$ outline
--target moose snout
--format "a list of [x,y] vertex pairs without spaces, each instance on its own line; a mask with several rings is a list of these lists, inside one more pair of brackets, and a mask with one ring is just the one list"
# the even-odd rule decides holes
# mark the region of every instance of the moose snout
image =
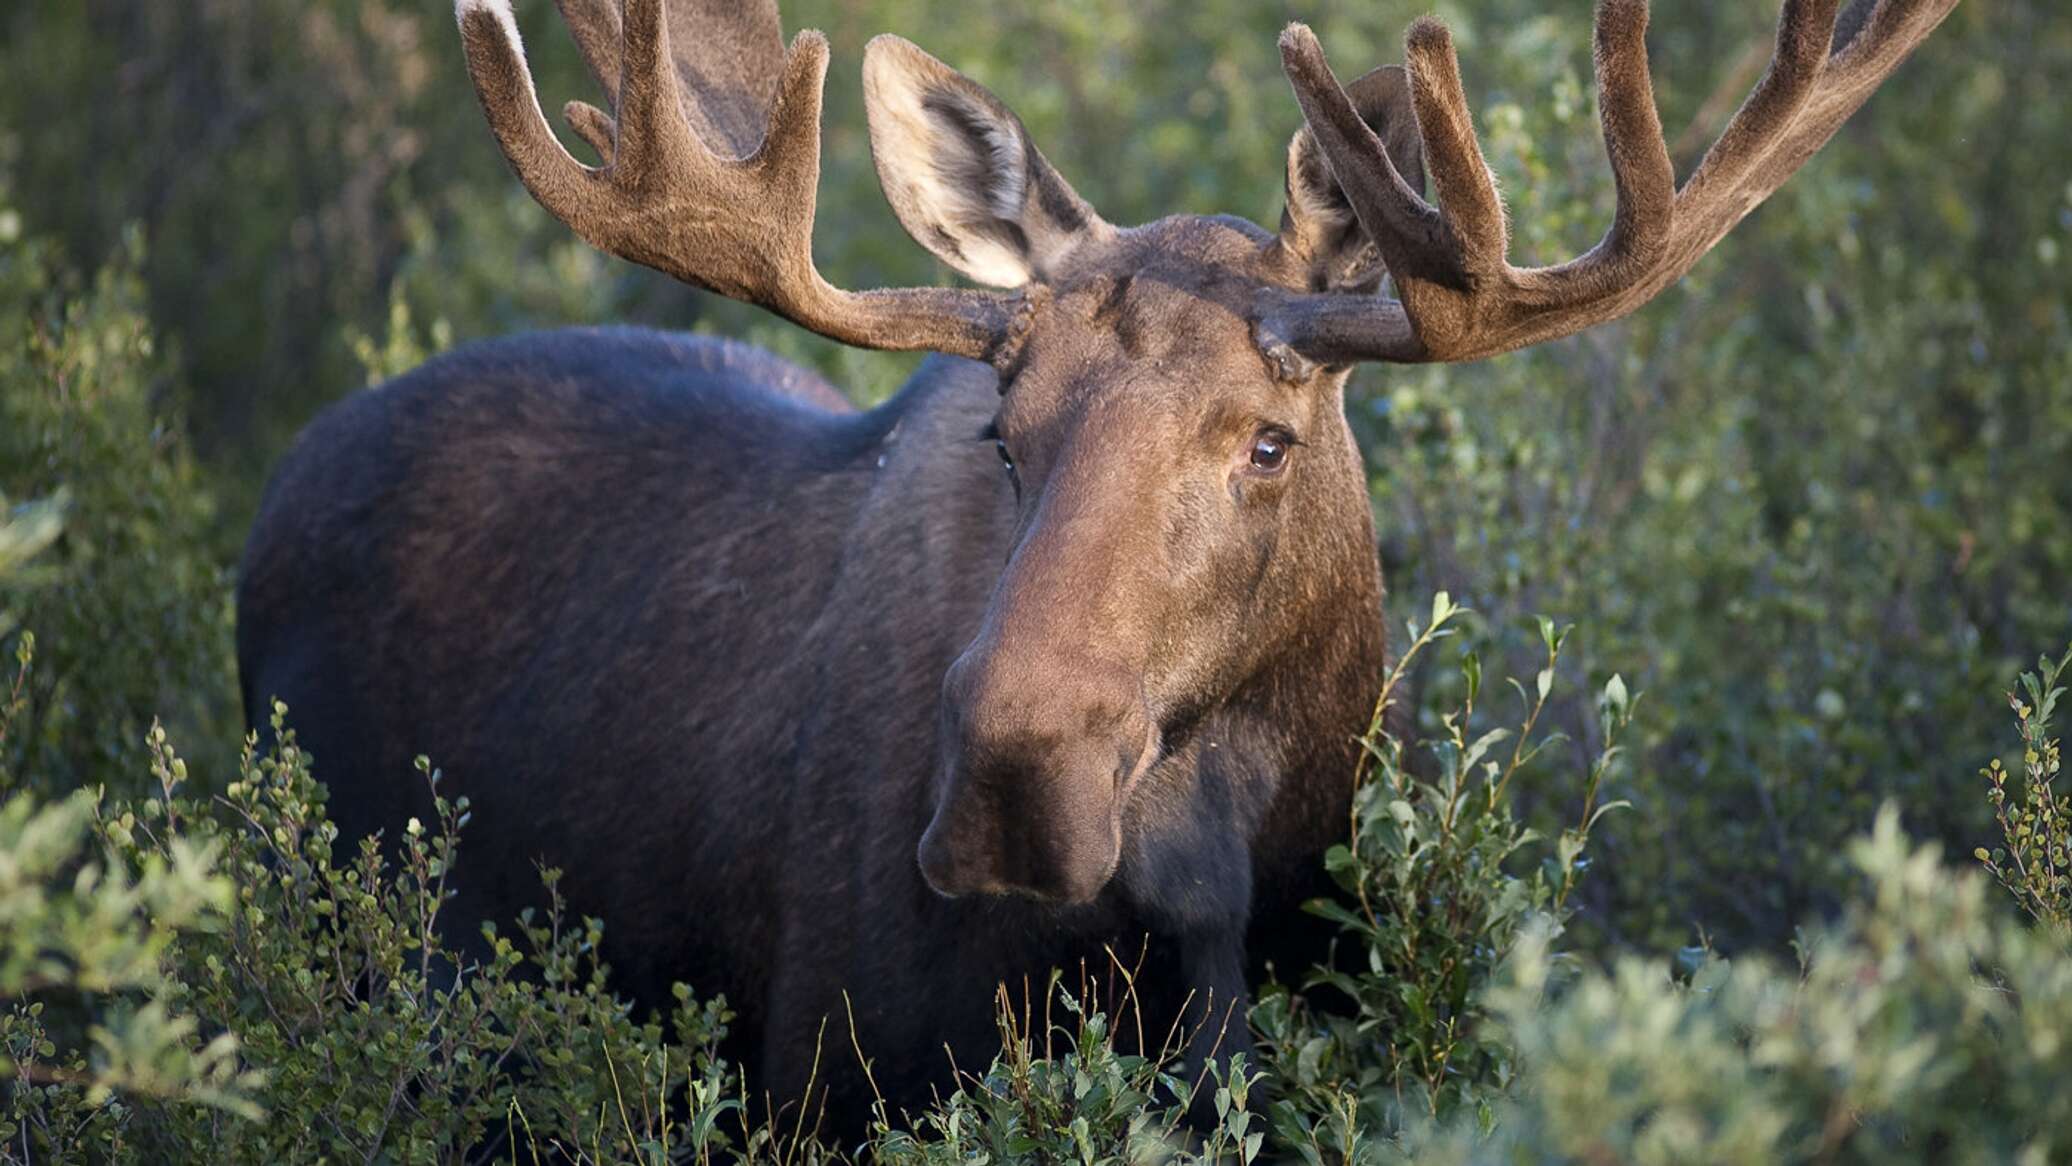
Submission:
[[941,895],[1016,894],[1069,905],[1090,902],[1107,885],[1120,860],[1123,797],[1132,777],[1150,756],[1156,739],[1140,683],[1131,672],[1091,660],[1015,662],[966,654],[945,678],[942,713],[942,756],[934,812],[916,851],[924,879]]

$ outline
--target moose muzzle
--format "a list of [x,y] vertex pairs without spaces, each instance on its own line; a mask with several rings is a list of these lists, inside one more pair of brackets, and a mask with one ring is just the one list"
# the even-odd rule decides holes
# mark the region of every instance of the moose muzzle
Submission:
[[1124,796],[1156,754],[1156,731],[1134,673],[1094,660],[1016,658],[976,647],[953,665],[945,679],[941,718],[942,746],[934,812],[917,849],[920,868],[929,885],[942,895],[1019,894],[1046,901],[1076,904],[1092,901],[1108,883],[1120,860]]

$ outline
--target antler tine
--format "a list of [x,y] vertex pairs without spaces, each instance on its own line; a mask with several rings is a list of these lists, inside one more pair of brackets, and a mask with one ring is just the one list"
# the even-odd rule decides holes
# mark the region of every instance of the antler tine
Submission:
[[1676,192],[1675,175],[1653,95],[1645,37],[1649,13],[1647,0],[1606,0],[1598,5],[1593,40],[1595,74],[1598,86],[1602,135],[1615,182],[1614,221],[1601,243],[1574,262],[1547,273],[1547,283],[1567,283],[1578,294],[1594,298],[1609,293],[1635,279],[1660,258],[1672,231]]
[[1423,142],[1426,168],[1432,182],[1439,209],[1459,251],[1461,267],[1473,278],[1495,273],[1503,268],[1508,236],[1504,208],[1474,130],[1450,33],[1442,22],[1429,16],[1414,20],[1404,40],[1412,103]]
[[[633,190],[669,171],[667,177],[704,185],[716,177],[717,157],[689,129],[678,88],[678,78],[670,47],[670,32],[662,0],[625,0],[620,57],[620,82],[616,104],[617,132],[611,170],[616,183]],[[825,42],[818,45],[820,61],[806,93],[794,95],[814,104],[814,119],[804,132],[812,136],[817,153],[819,81],[825,66]],[[771,141],[779,140],[780,125],[771,123]],[[787,74],[796,73],[796,59],[787,59]]]
[[[1861,106],[1903,58],[1945,18],[1958,0],[1854,0],[1836,21],[1832,44],[1819,75],[1819,85],[1804,104],[1797,122],[1770,153],[1771,170],[1779,176],[1761,189],[1765,195],[1812,155],[1855,110]],[[1686,190],[1698,186],[1700,177],[1717,182],[1701,168],[1686,184]]]
[[1694,186],[1702,191],[1708,184],[1738,182],[1763,163],[1775,142],[1773,128],[1796,117],[1811,97],[1826,61],[1832,40],[1837,0],[1785,0],[1779,19],[1775,53],[1768,69],[1706,154],[1682,193],[1687,197]]
[[[848,293],[826,283],[812,262],[811,245],[819,170],[819,123],[828,49],[820,33],[802,31],[782,54],[781,75],[764,113],[684,90],[686,65],[671,48],[671,23],[683,34],[699,26],[681,0],[626,0],[616,48],[607,56],[595,43],[606,26],[597,14],[607,0],[563,0],[564,11],[581,11],[586,56],[597,70],[609,59],[617,64],[614,116],[580,102],[569,103],[570,122],[607,158],[603,167],[585,167],[564,149],[546,124],[507,0],[457,0],[457,15],[472,77],[490,124],[515,172],[539,202],[594,246],[713,292],[756,304],[842,343],[874,348],[938,351],[980,359],[992,359],[1014,335],[1023,300],[1016,294],[925,287]],[[720,134],[723,147],[741,147],[754,117],[767,117],[742,157],[721,156],[699,132]]]
[[1855,0],[1837,23],[1838,0],[1784,0],[1772,64],[1689,179],[1678,188],[1653,99],[1646,52],[1647,0],[1598,0],[1594,44],[1604,137],[1618,197],[1612,225],[1598,245],[1576,260],[1548,268],[1520,269],[1506,262],[1503,208],[1475,138],[1450,37],[1436,19],[1417,20],[1406,35],[1406,60],[1425,161],[1436,186],[1437,208],[1429,207],[1403,184],[1379,139],[1361,124],[1307,29],[1293,25],[1281,40],[1285,69],[1320,148],[1394,277],[1400,300],[1340,295],[1277,298],[1266,306],[1261,330],[1317,361],[1465,361],[1506,352],[1629,313],[1679,277],[1823,143],[1959,0]]
[[596,172],[573,159],[555,138],[541,110],[530,73],[523,60],[518,31],[508,4],[495,0],[462,0],[458,12],[469,69],[493,132],[514,170],[536,199],[564,221],[590,202]]
[[1424,279],[1444,280],[1454,260],[1441,216],[1403,177],[1376,132],[1365,122],[1329,67],[1317,39],[1307,25],[1290,24],[1280,38],[1281,56],[1307,123],[1327,160],[1354,157],[1370,160],[1370,165],[1348,168],[1333,163],[1335,177],[1389,270],[1395,273],[1415,272]]
[[588,68],[604,92],[607,103],[617,109],[620,78],[619,50],[623,35],[619,0],[556,0],[556,5]]

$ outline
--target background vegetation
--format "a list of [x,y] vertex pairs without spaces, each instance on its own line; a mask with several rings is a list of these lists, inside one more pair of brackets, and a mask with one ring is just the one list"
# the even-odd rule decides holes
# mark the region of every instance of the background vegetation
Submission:
[[[1352,386],[1397,615],[1444,626],[1400,682],[1442,752],[1458,727],[1449,785],[1422,792],[1380,763],[1360,834],[1339,857],[1349,941],[1380,952],[1368,977],[1262,993],[1262,1082],[1228,1081],[1222,1148],[1275,1155],[1586,1161],[1964,1158],[2060,1154],[2067,1049],[2062,833],[2044,672],[2001,769],[2003,691],[2072,625],[2072,115],[2055,90],[2072,71],[2072,23],[2047,0],[1970,0],[1842,134],[1680,286],[1628,321],[1478,367],[1362,370]],[[448,829],[425,823],[422,865],[378,873],[327,834],[306,757],[241,757],[229,652],[228,573],[268,467],[315,409],[450,344],[533,326],[621,319],[742,334],[819,367],[863,403],[883,398],[914,362],[842,349],[591,252],[535,207],[504,169],[467,87],[448,8],[435,0],[16,0],[0,18],[0,638],[14,667],[0,681],[0,982],[10,1080],[0,1157],[145,1155],[208,1141],[229,1157],[444,1159],[497,1138],[624,1161],[737,1150],[796,1158],[823,1152],[776,1127],[728,1124],[739,1090],[713,1052],[717,1002],[642,1026],[620,1015],[581,953],[588,924],[513,930],[509,962],[454,992],[421,975]],[[947,0],[799,0],[786,20],[833,38],[819,256],[849,286],[943,278],[886,212],[867,158],[856,70],[868,35],[899,30],[1002,93],[1081,192],[1119,223],[1183,211],[1277,215],[1283,144],[1298,122],[1271,48],[1282,22],[1310,20],[1343,68],[1389,60],[1417,2],[1085,1],[972,12]],[[1485,140],[1511,200],[1518,260],[1554,260],[1589,245],[1611,210],[1589,85],[1587,3],[1463,0],[1435,5],[1454,25]],[[1153,1156],[1168,1144],[1160,1067],[1107,1053],[1091,1010],[1065,1067],[1030,1052],[911,1127],[892,1119],[875,1152],[890,1159]],[[1658,93],[1680,163],[1695,159],[1764,61],[1771,4],[1660,4],[1651,38]],[[1495,677],[1554,680],[1535,725],[1546,748],[1493,785],[1466,751],[1523,712]],[[546,95],[589,95],[547,0],[518,5]],[[1907,836],[1985,857],[2015,899],[1939,864]],[[1450,904],[1435,919],[1359,911],[1366,901]],[[1537,612],[1583,629],[1556,649]]]

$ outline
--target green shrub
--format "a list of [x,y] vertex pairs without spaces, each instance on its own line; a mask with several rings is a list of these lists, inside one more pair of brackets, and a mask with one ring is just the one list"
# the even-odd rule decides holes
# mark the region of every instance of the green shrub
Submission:
[[29,236],[0,240],[0,495],[47,499],[12,516],[0,538],[39,546],[41,553],[21,571],[0,573],[0,649],[23,627],[41,635],[38,665],[21,694],[24,704],[4,747],[15,771],[49,797],[104,783],[122,797],[142,793],[140,749],[148,727],[159,717],[220,753],[205,755],[214,765],[228,762],[236,715],[231,677],[229,580],[207,537],[215,514],[209,491],[164,406],[164,369],[142,304],[143,292],[131,258],[120,259],[83,286],[59,272],[47,246]]
[[[89,794],[39,810],[21,793],[0,808],[0,906],[10,923],[0,955],[0,996],[11,1001],[5,1032],[10,1118],[0,1160],[88,1157],[150,1162],[190,1159],[204,1145],[217,1161],[459,1161],[474,1155],[557,1153],[574,1162],[706,1159],[728,1139],[720,1118],[740,1105],[736,1083],[715,1051],[728,1019],[723,1002],[695,1003],[683,989],[671,1015],[637,1023],[611,994],[595,953],[603,923],[568,920],[558,906],[521,922],[515,937],[487,936],[491,953],[480,961],[438,934],[464,804],[438,800],[439,822],[407,825],[392,866],[372,841],[332,860],[336,830],[322,816],[323,792],[277,713],[278,752],[246,755],[217,808],[184,797],[185,765],[156,730],[151,743],[158,798],[98,812]],[[91,992],[93,1054],[61,1054],[41,1027],[36,995],[57,988]],[[99,865],[80,857],[94,840],[108,855]]]
[[1988,783],[1988,794],[2006,846],[1974,853],[2028,914],[2072,940],[2072,808],[2051,786],[2061,767],[2060,743],[2048,733],[2058,698],[2066,691],[2057,683],[2072,661],[2072,648],[2056,660],[2040,658],[2037,671],[2022,673],[2021,688],[2027,699],[2010,691],[2007,698],[2017,717],[2024,757],[2024,781],[2018,798],[2010,805],[2003,764],[1995,758],[1981,774]]
[[[196,1021],[168,1009],[167,954],[179,938],[221,925],[233,893],[229,880],[214,872],[214,849],[180,840],[134,864],[98,836],[131,830],[135,819],[104,822],[97,794],[82,789],[49,804],[25,790],[0,755],[0,1007],[0,1078],[6,1099],[0,1111],[0,1158],[51,1156],[67,1161],[122,1153],[131,1099],[214,1107],[251,1119],[260,1113],[248,1097],[258,1078],[238,1067],[236,1039],[224,1033],[202,1041]],[[17,725],[33,660],[34,637],[20,635],[13,675],[0,689],[0,743]],[[69,1005],[51,1016],[40,998],[52,995]],[[75,1040],[82,1012],[91,1018],[82,1042]]]
[[1936,844],[1915,845],[1902,833],[1896,808],[1882,809],[1870,835],[1850,842],[1846,858],[1860,885],[1841,917],[1801,933],[1795,970],[1758,955],[1729,961],[1699,949],[1677,968],[1627,954],[1606,967],[1582,967],[1555,955],[1551,920],[1534,923],[1486,996],[1493,1023],[1484,1035],[1517,1061],[1515,1087],[1473,1119],[1439,1117],[1409,1129],[1396,1149],[1420,1163],[1893,1163],[2048,1163],[2072,1155],[2072,1097],[2059,1084],[2072,1072],[2072,929],[2066,929],[2065,818],[2051,787],[2060,752],[2048,729],[2070,652],[2021,676],[2022,697],[2009,693],[2025,755],[2026,787],[2011,806],[2000,761],[1981,771],[2008,845],[1976,856],[2036,925],[2027,927],[1977,872],[1947,867]]
[[379,1160],[425,1162],[456,1160],[505,1138],[514,1146],[560,1150],[576,1161],[613,1162],[647,1158],[649,1145],[706,1153],[723,1137],[715,1119],[736,1103],[726,1067],[714,1053],[727,1018],[723,1002],[693,1003],[685,992],[671,1015],[637,1023],[610,993],[596,950],[603,923],[565,918],[556,895],[544,916],[522,920],[515,936],[490,936],[486,958],[440,934],[447,884],[468,804],[436,798],[438,821],[406,824],[390,862],[374,839],[334,852],[337,830],[322,816],[323,792],[276,708],[277,751],[260,756],[249,743],[235,780],[225,785],[220,820],[168,787],[161,839],[132,839],[137,861],[187,835],[211,840],[237,884],[237,901],[225,928],[181,938],[169,952],[182,1009],[239,1035],[247,1061],[267,1071],[255,1098],[265,1109],[297,1120],[254,1123],[196,1107],[163,1108],[132,1136],[170,1156],[204,1144],[234,1161]]
[[1521,1089],[1494,1114],[1494,1135],[1462,1123],[1408,1139],[1405,1153],[1419,1163],[1897,1163],[2048,1163],[2072,1155],[2072,1096],[2062,1086],[2072,1068],[2072,958],[2061,936],[2021,925],[1978,874],[1943,865],[1936,846],[1910,843],[1889,808],[1848,853],[1865,889],[1837,922],[1810,931],[1797,969],[1760,957],[1708,961],[1681,982],[1661,963],[1628,956],[1565,982],[1541,932],[1524,943],[1491,1000],[1506,1042],[1523,1065]]
[[1332,848],[1325,861],[1344,894],[1309,907],[1338,924],[1354,955],[1309,973],[1298,992],[1270,986],[1255,1012],[1278,1100],[1271,1111],[1282,1137],[1308,1162],[1369,1160],[1406,1124],[1466,1112],[1483,1114],[1513,1074],[1512,1055],[1486,1026],[1485,988],[1527,927],[1564,925],[1592,827],[1617,803],[1598,805],[1597,793],[1619,753],[1615,740],[1631,719],[1633,700],[1615,676],[1601,694],[1601,749],[1583,778],[1580,820],[1549,841],[1516,820],[1511,794],[1514,779],[1559,738],[1534,736],[1551,695],[1568,631],[1539,620],[1544,659],[1530,686],[1509,681],[1520,702],[1516,727],[1484,725],[1481,661],[1472,652],[1461,657],[1462,701],[1438,718],[1423,746],[1432,754],[1429,777],[1412,764],[1405,741],[1387,728],[1389,706],[1403,678],[1433,643],[1453,635],[1462,612],[1444,592],[1435,597],[1427,624],[1410,623],[1410,643],[1384,683],[1369,730],[1346,844]]
[[[1552,611],[1592,632],[1570,657],[1549,720],[1583,740],[1598,686],[1615,669],[1660,702],[1628,741],[1630,765],[1606,792],[1638,807],[1597,831],[1598,876],[1581,888],[1572,941],[1598,952],[1668,949],[1702,926],[1725,951],[1775,949],[1801,920],[1838,911],[1854,878],[1844,845],[1887,799],[1898,801],[1910,829],[1966,854],[1990,818],[1970,787],[1949,781],[1994,739],[1994,711],[1976,698],[2066,630],[2065,583],[2072,560],[2072,273],[2066,250],[2072,191],[2031,144],[2065,136],[2044,76],[2072,66],[2072,26],[2043,3],[1961,7],[1840,135],[1677,286],[1634,317],[1565,341],[1471,367],[1362,369],[1353,380],[1352,410],[1372,472],[1380,533],[1398,595],[1447,591],[1489,617],[1472,642],[1492,670],[1529,671],[1542,650],[1522,614]],[[1491,163],[1511,200],[1514,262],[1550,262],[1580,253],[1609,220],[1609,190],[1590,90],[1586,4],[1442,5],[1477,30],[1461,57]],[[1649,36],[1657,94],[1682,174],[1759,67],[1775,5],[1657,5]],[[1573,820],[1573,792],[1528,775],[1519,789],[1521,818],[1547,832]]]
[[[1057,1162],[1092,1164],[1149,1164],[1200,1159],[1249,1163],[1258,1157],[1269,1131],[1252,1103],[1261,1078],[1240,1055],[1180,1076],[1178,1033],[1153,1057],[1117,1052],[1111,1035],[1126,1006],[1113,1018],[1093,1008],[1091,999],[1070,994],[1055,975],[1049,986],[1042,1020],[1017,1014],[1005,992],[1000,993],[998,1020],[1003,1050],[990,1067],[911,1120],[896,1119],[880,1104],[867,1159],[893,1166],[928,1166],[979,1161],[1018,1166]],[[1203,1131],[1189,1127],[1189,1104],[1198,1091],[1206,1091],[1213,1119]],[[1053,1019],[1053,1005],[1066,1019]]]

